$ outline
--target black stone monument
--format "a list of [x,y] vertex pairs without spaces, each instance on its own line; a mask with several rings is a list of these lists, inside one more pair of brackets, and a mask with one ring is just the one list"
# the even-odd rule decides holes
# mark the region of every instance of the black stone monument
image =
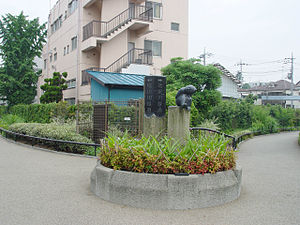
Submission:
[[154,115],[158,117],[163,117],[165,116],[166,108],[166,77],[162,76],[147,76],[145,77],[144,86],[145,115],[150,118],[153,114]]

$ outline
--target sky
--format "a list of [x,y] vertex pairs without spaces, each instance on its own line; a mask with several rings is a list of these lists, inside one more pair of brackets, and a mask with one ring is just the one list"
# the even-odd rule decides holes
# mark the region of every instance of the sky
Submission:
[[[294,56],[294,83],[298,82],[300,78],[300,0],[189,0],[189,58],[197,57],[204,53],[204,49],[211,54],[207,59],[207,63],[219,63],[226,67],[226,68],[235,75],[240,68],[237,64],[241,62],[244,64],[242,68],[243,72],[244,82],[265,82],[286,79],[292,65],[284,58],[290,58],[292,51]],[[46,22],[48,16],[50,5],[54,5],[56,0],[1,0],[0,16],[9,13],[16,15],[22,11],[31,18],[39,17],[42,22]]]

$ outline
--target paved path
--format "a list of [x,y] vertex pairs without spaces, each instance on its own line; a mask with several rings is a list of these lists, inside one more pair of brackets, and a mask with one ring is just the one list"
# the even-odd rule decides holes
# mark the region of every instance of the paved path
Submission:
[[14,144],[0,138],[0,225],[99,225],[117,225],[122,224],[135,225],[184,225],[189,224],[198,225],[202,224],[215,225],[281,225],[300,224],[300,149],[297,143],[298,133],[294,132],[257,137],[240,145],[239,161],[243,168],[243,184],[241,196],[238,200],[222,206],[204,209],[181,211],[160,211],[141,209],[117,205],[102,200],[94,196],[89,189],[89,175],[96,163],[95,159],[85,158],[45,152]]

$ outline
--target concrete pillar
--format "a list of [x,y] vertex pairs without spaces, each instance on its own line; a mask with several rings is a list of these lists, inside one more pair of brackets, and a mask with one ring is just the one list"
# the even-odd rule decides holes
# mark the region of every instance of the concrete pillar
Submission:
[[165,135],[166,129],[166,120],[165,116],[163,117],[158,117],[154,115],[153,115],[150,117],[144,116],[144,134],[147,138],[148,137],[151,135],[155,137],[157,136],[161,137]]
[[176,141],[178,140],[182,140],[179,142],[184,143],[190,136],[190,129],[189,131],[190,125],[190,113],[187,109],[183,109],[177,106],[171,106],[169,107],[168,116],[168,136],[175,139]]

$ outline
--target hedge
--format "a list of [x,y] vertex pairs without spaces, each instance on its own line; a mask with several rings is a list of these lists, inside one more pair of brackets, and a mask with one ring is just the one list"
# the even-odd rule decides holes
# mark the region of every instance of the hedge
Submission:
[[[15,123],[8,127],[9,130],[18,133],[33,136],[51,139],[70,141],[76,142],[87,143],[93,143],[91,140],[81,135],[76,133],[74,126],[70,125],[53,124],[29,123]],[[56,150],[81,154],[87,154],[91,151],[90,147],[83,146],[71,144],[59,144],[59,146],[54,146],[54,144],[49,142],[44,142],[41,144],[54,148],[54,147],[59,148]]]
[[28,123],[32,122],[37,123],[50,123],[52,119],[56,118],[59,120],[75,119],[76,111],[76,106],[72,106],[65,102],[59,102],[61,103],[40,104],[36,104],[26,105],[24,104],[16,105],[10,108],[9,111],[10,114],[16,115],[22,118]]

